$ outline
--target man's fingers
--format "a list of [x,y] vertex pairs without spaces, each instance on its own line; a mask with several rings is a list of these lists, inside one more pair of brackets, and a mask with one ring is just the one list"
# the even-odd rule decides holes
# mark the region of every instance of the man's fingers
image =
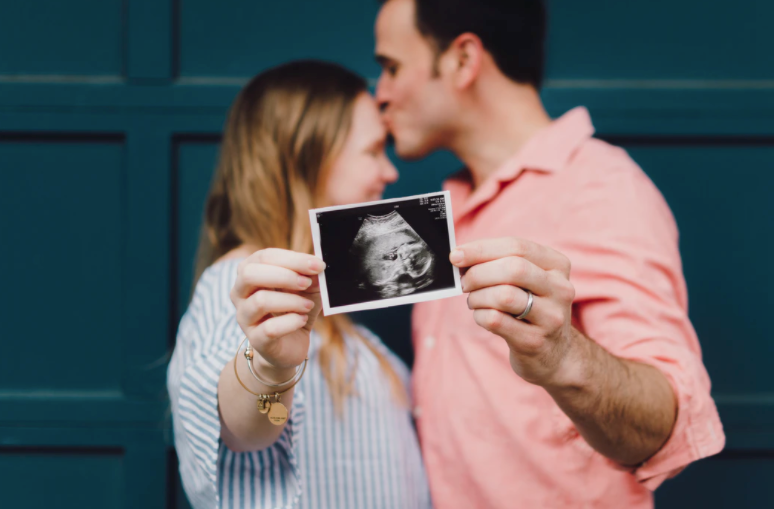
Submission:
[[[473,310],[478,309],[495,309],[516,316],[520,315],[526,309],[528,301],[528,295],[526,291],[520,288],[509,285],[499,285],[485,288],[469,293],[467,301],[469,309]],[[529,313],[528,321],[532,321],[536,307],[538,297],[533,297],[533,306]]]
[[[514,317],[520,315],[525,311],[528,301],[528,294],[523,289],[507,285],[501,285],[482,289],[472,292],[468,297],[468,307],[473,311],[490,309],[502,312]],[[561,326],[564,318],[561,305],[550,299],[533,295],[533,304],[528,314],[520,322],[553,329]]]
[[310,255],[293,251],[274,248],[270,248],[257,251],[244,260],[240,265],[240,269],[253,264],[262,264],[271,265],[288,269],[304,275],[311,276],[316,275],[323,271],[326,265],[320,258]]
[[316,304],[311,300],[295,294],[266,290],[259,290],[250,296],[242,302],[238,309],[238,319],[239,323],[247,327],[255,325],[259,323],[268,315],[275,313],[292,313],[305,314],[310,312]]
[[530,290],[535,295],[545,296],[551,293],[550,283],[548,273],[526,259],[514,256],[510,256],[478,264],[468,269],[463,278],[463,291],[468,293],[487,287],[503,285],[510,285]]
[[556,270],[561,272],[569,278],[570,266],[569,258],[551,248],[523,239],[511,237],[493,239],[484,239],[470,242],[457,247],[450,255],[450,262],[459,267],[468,267],[506,257],[518,257],[525,258],[544,270]]
[[498,335],[505,339],[510,348],[518,352],[523,355],[531,355],[539,353],[545,345],[545,341],[542,339],[540,334],[535,333],[536,329],[535,326],[516,319],[509,314],[493,309],[476,309],[473,313],[474,320],[480,326],[490,332]]
[[241,298],[245,298],[257,289],[278,289],[292,291],[303,291],[308,289],[313,283],[313,279],[286,268],[264,264],[253,263],[243,266],[233,289],[236,295]]

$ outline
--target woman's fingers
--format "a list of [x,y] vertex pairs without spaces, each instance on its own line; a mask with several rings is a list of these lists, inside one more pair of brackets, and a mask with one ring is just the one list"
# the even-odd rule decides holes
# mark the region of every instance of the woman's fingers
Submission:
[[260,264],[271,265],[288,269],[298,273],[310,276],[317,275],[325,269],[325,263],[320,259],[312,255],[286,250],[274,248],[269,248],[257,251],[243,261],[241,265]]
[[299,340],[304,339],[304,341],[288,340],[295,337],[290,335],[306,327],[309,315],[293,313],[288,313],[267,319],[259,325],[248,329],[247,336],[251,344],[265,360],[274,366],[285,367],[298,364],[299,357],[302,361],[308,349],[308,333],[298,337]]
[[257,251],[241,262],[238,268],[236,281],[231,291],[231,299],[236,308],[237,321],[260,357],[274,367],[296,366],[305,357],[308,351],[310,330],[321,307],[320,302],[318,275],[325,269],[325,264],[318,258],[302,253],[272,248]]
[[305,276],[287,268],[257,263],[245,264],[239,273],[233,289],[233,295],[240,299],[244,299],[251,294],[257,289],[263,289],[267,288],[298,292],[306,290],[312,285],[313,281],[310,277]]
[[269,314],[288,313],[307,314],[314,308],[315,303],[311,300],[296,294],[267,290],[259,290],[243,300],[237,308],[237,318],[239,323],[244,327],[249,327],[259,323]]
[[310,255],[286,250],[270,248],[255,252],[239,264],[237,272],[237,278],[231,293],[232,303],[237,304],[239,300],[247,298],[257,290],[264,289],[271,289],[284,290],[293,292],[306,291],[315,285],[316,276],[325,269],[325,263],[320,259]]
[[283,337],[305,326],[308,320],[308,315],[304,314],[288,313],[283,315],[277,316],[265,321],[257,327],[268,340],[275,340]]
[[248,328],[245,332],[258,357],[257,362],[264,362],[273,368],[283,369],[298,366],[308,354],[309,348],[309,332],[304,330],[309,319],[306,314],[288,313],[283,315],[272,317],[258,325]]

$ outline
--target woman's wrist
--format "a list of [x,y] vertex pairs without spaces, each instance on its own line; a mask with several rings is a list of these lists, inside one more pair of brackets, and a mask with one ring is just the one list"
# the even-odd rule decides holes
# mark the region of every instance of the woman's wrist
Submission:
[[252,361],[253,370],[261,379],[271,383],[278,384],[286,382],[294,377],[297,371],[297,367],[287,368],[279,368],[270,364],[259,354],[253,349],[253,356]]

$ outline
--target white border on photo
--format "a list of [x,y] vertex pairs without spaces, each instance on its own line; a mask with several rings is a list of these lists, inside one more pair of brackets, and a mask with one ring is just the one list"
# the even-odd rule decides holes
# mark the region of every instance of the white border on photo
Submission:
[[[332,307],[330,305],[326,280],[324,272],[319,275],[322,302],[324,315],[328,316],[336,314],[384,308],[400,305],[418,303],[462,295],[459,268],[452,265],[455,287],[385,299],[381,299],[355,304]],[[335,206],[309,210],[309,214],[312,232],[315,256],[322,258],[320,230],[316,214],[347,209],[354,209],[395,202],[440,196],[444,196],[446,218],[448,227],[450,251],[455,249],[456,244],[450,195],[448,191],[443,191],[419,195],[339,206]]]

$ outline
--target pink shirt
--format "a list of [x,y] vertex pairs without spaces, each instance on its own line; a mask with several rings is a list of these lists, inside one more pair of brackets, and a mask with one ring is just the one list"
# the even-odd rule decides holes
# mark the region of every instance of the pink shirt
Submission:
[[525,147],[474,192],[464,174],[444,184],[450,192],[458,245],[480,238],[515,236],[532,240],[563,252],[572,262],[571,280],[577,292],[574,307],[575,326],[615,355],[654,365],[669,378],[679,401],[678,418],[670,439],[656,455],[634,471],[626,470],[594,451],[579,435],[573,424],[542,388],[524,382],[511,370],[506,341],[476,325],[464,296],[415,305],[413,331],[416,360],[414,371],[415,411],[435,508],[461,508],[652,508],[652,490],[693,461],[720,452],[726,440],[710,391],[710,381],[702,362],[699,342],[687,315],[687,294],[681,264],[675,220],[659,191],[624,150],[592,138],[594,130],[585,107],[572,110],[533,137]]

